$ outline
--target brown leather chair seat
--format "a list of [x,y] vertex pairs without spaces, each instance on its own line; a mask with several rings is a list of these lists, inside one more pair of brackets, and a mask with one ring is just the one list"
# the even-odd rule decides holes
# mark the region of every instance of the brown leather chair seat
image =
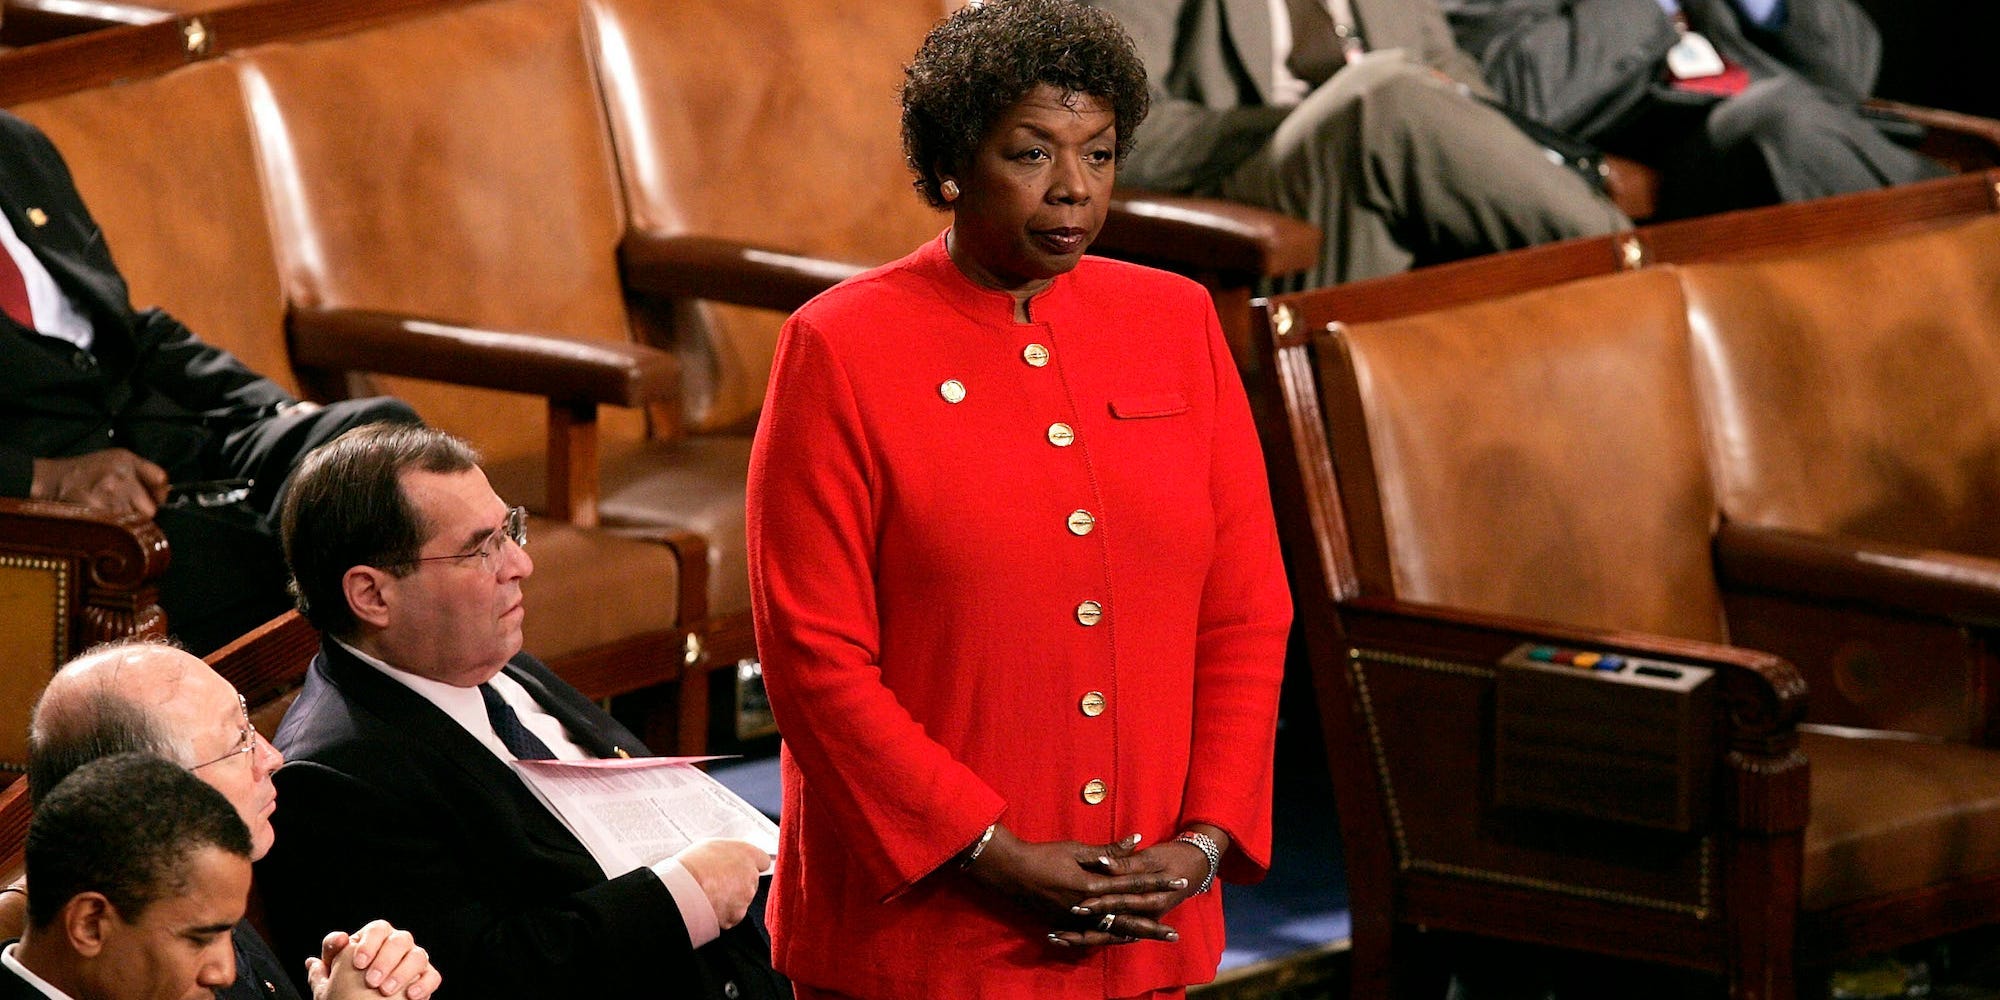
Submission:
[[524,622],[524,648],[545,660],[558,660],[626,637],[656,632],[678,618],[679,574],[674,551],[665,545],[537,517],[530,519],[528,551],[537,569],[523,586],[530,611]]
[[662,527],[699,534],[708,544],[707,610],[711,620],[749,614],[745,490],[752,438],[748,435],[704,434],[645,445],[646,461],[607,461],[599,510],[604,527],[613,531],[644,533]]
[[1800,747],[1812,763],[1811,814],[1806,830],[1801,907],[1808,912],[2000,871],[2000,753],[1973,746],[1801,732]]

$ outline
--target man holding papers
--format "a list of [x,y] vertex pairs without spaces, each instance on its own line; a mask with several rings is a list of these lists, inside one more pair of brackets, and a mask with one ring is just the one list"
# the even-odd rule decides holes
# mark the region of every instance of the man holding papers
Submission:
[[[744,918],[770,856],[738,840],[702,840],[649,865],[610,871],[519,776],[520,760],[619,758],[648,754],[633,735],[533,658],[521,652],[522,582],[531,572],[523,512],[500,501],[465,444],[434,429],[379,426],[354,431],[308,456],[295,475],[283,515],[283,539],[301,610],[328,637],[275,741],[289,761],[276,778],[286,806],[276,817],[279,845],[257,868],[279,952],[303,954],[316,945],[311,929],[340,925],[335,914],[380,914],[419,936],[448,977],[441,998],[713,997],[719,1000],[790,996],[770,966],[768,943],[757,924]],[[318,878],[318,860],[335,852],[367,859],[336,884]]]

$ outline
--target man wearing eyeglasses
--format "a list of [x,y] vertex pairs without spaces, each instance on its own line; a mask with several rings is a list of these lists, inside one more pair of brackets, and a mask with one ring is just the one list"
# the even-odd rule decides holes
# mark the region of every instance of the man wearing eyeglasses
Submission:
[[[63,666],[51,680],[34,709],[29,736],[30,794],[38,803],[69,774],[101,757],[140,751],[175,761],[223,794],[248,828],[252,859],[263,856],[272,847],[276,792],[271,777],[284,758],[250,725],[247,707],[232,685],[194,655],[157,641],[131,641],[95,648]],[[326,971],[339,961],[364,971],[366,986],[383,996],[423,1000],[434,992],[441,978],[409,934],[372,918],[353,935],[322,928],[315,955],[321,966],[307,977],[315,997],[324,997]],[[224,1000],[297,999],[290,966],[281,962],[246,920],[233,929],[235,980],[216,994]],[[320,877],[337,879],[356,861],[350,857],[324,858]],[[331,995],[358,998],[365,994],[350,991]]]
[[[327,638],[275,740],[290,762],[275,776],[287,806],[277,814],[278,846],[257,868],[280,954],[310,952],[314,928],[349,914],[380,913],[418,935],[452,977],[446,995],[496,1000],[560,997],[790,997],[771,967],[768,942],[754,920],[744,919],[770,856],[742,841],[704,841],[654,866],[607,872],[511,770],[516,760],[604,758],[646,754],[636,736],[522,650],[523,582],[532,572],[524,513],[498,498],[467,445],[433,428],[378,426],[351,432],[307,456],[291,482],[281,530],[301,610]],[[346,851],[369,860],[334,883],[323,879],[319,860]]]

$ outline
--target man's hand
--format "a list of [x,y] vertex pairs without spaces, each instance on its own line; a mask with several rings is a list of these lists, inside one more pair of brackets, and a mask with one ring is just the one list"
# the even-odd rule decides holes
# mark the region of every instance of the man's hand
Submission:
[[771,865],[771,856],[761,849],[743,841],[710,839],[695,842],[674,857],[694,878],[710,902],[721,928],[727,930],[743,920],[759,887],[759,878]]
[[330,932],[322,942],[322,956],[307,959],[309,983],[317,1000],[357,1000],[374,996],[420,1000],[434,993],[441,981],[441,974],[430,965],[427,952],[415,943],[409,932],[398,930],[384,920],[374,920],[352,935],[340,931]]
[[34,460],[29,499],[67,502],[113,513],[133,512],[150,518],[165,500],[169,489],[168,475],[162,468],[124,448],[111,448],[71,458],[39,458]]

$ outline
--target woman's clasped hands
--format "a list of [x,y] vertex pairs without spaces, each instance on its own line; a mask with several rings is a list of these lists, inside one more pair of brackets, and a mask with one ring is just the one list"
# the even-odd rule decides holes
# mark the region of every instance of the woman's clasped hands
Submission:
[[1141,849],[1138,833],[1111,844],[1094,846],[1074,841],[1034,842],[1018,838],[1002,824],[965,873],[976,882],[1050,922],[1049,943],[1065,947],[1091,947],[1131,943],[1140,940],[1177,941],[1177,931],[1159,919],[1201,887],[1209,872],[1208,859],[1198,847],[1175,839]]

